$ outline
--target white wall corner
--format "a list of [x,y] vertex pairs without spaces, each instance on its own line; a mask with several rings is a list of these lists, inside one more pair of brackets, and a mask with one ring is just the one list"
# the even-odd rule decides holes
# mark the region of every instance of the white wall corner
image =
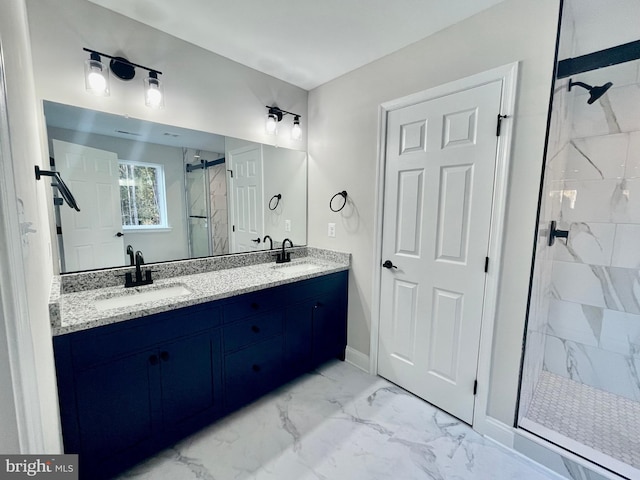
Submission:
[[346,350],[346,356],[345,361],[350,364],[360,369],[369,374],[374,374],[370,370],[370,361],[369,356],[347,345]]

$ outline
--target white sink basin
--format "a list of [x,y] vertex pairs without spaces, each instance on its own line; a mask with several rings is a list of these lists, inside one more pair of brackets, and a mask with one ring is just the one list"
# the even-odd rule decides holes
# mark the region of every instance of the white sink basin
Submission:
[[186,295],[192,294],[193,292],[181,284],[172,285],[139,291],[130,288],[120,295],[107,298],[99,299],[95,300],[94,304],[96,309],[100,311],[137,305],[148,302],[170,299]]
[[313,263],[300,262],[302,263],[281,264],[271,267],[283,273],[292,274],[305,273],[314,271],[319,269],[323,267]]

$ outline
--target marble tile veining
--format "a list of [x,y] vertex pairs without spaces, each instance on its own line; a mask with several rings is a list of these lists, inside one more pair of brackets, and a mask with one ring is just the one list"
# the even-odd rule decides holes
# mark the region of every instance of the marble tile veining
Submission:
[[[632,400],[640,401],[640,382],[637,374],[640,363],[640,355],[622,354],[552,336],[547,334],[544,357],[544,369],[556,375]],[[607,339],[605,330],[603,341],[613,343],[617,338]]]
[[276,480],[419,480],[466,480],[537,480],[562,478],[533,462],[484,438],[463,423],[379,377],[370,376],[346,363],[334,362],[280,389],[238,412],[202,430],[120,476],[119,480],[193,480],[197,479]]

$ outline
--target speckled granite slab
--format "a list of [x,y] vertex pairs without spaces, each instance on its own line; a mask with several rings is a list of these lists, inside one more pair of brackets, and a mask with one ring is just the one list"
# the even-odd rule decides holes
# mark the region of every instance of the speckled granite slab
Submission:
[[[50,317],[53,335],[60,335],[118,322],[175,309],[194,305],[328,274],[349,269],[350,254],[330,253],[316,249],[307,256],[295,259],[287,264],[277,265],[269,258],[269,263],[259,263],[222,269],[200,273],[177,275],[157,280],[151,285],[126,289],[122,286],[109,286],[102,288],[87,289],[69,293],[62,293],[59,277],[54,280],[49,307]],[[124,299],[121,306],[108,305],[107,300],[114,298]],[[132,297],[144,298],[146,296],[155,296],[156,298],[139,302]],[[128,302],[133,304],[123,305]]]
[[[263,263],[273,262],[278,250],[264,250],[250,253],[217,256],[151,264],[143,266],[145,270],[151,268],[154,280],[162,279],[252,265]],[[120,285],[124,285],[124,275],[129,272],[135,272],[135,267],[124,267],[67,274],[60,276],[62,293],[70,293]],[[292,259],[308,256],[307,247],[286,248],[291,254]],[[322,252],[329,252],[319,249],[314,249],[321,259],[323,254],[330,258],[331,254]]]

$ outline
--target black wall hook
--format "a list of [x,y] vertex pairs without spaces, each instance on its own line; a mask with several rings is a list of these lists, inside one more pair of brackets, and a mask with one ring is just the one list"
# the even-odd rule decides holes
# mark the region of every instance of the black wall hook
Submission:
[[80,211],[75,199],[70,191],[62,179],[59,172],[45,170],[41,170],[36,164],[35,168],[35,172],[36,180],[40,180],[42,176],[49,176],[55,178],[56,182],[51,185],[57,187],[60,193],[63,198],[71,208],[75,209],[76,211]]
[[[347,197],[348,195],[346,190],[337,193],[332,197],[329,203],[329,206],[332,212],[338,212],[342,210],[345,206],[347,201]],[[343,202],[341,206],[339,208],[335,209],[333,207],[333,201],[339,196],[343,197]]]

